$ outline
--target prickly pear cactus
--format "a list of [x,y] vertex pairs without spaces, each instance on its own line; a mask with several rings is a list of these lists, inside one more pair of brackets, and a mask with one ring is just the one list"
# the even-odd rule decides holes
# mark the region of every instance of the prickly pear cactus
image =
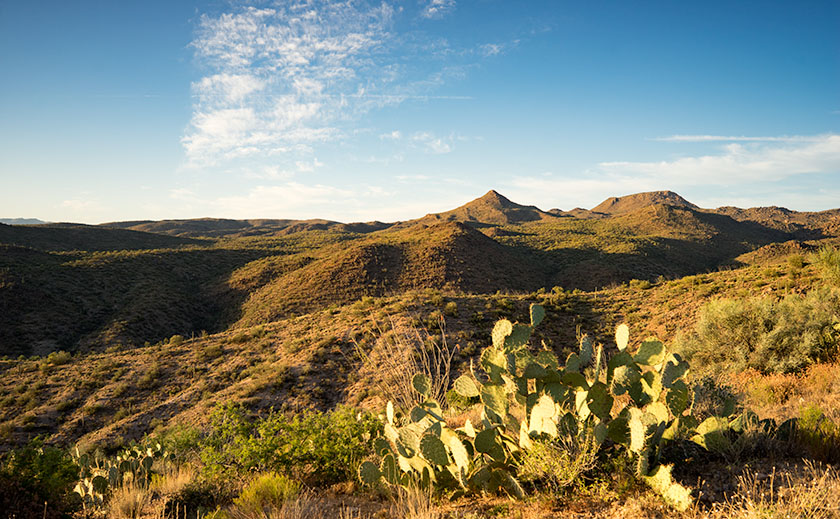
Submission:
[[[415,375],[411,385],[426,401],[410,410],[398,424],[391,402],[387,405],[384,432],[376,448],[381,463],[367,461],[359,467],[359,479],[368,486],[384,482],[393,485],[421,484],[461,492],[504,492],[517,498],[524,494],[516,475],[521,457],[539,442],[553,442],[563,435],[576,435],[593,445],[596,452],[606,440],[623,446],[635,463],[637,475],[659,493],[675,508],[683,510],[692,504],[691,491],[673,481],[670,467],[659,463],[663,443],[678,437],[690,437],[697,423],[690,415],[692,393],[684,379],[688,373],[688,364],[656,339],[646,339],[631,353],[629,328],[622,323],[615,332],[616,351],[607,362],[603,347],[584,335],[577,351],[568,355],[562,366],[554,353],[545,349],[536,353],[528,346],[533,331],[546,315],[541,305],[530,306],[530,324],[513,323],[505,319],[496,322],[491,334],[491,344],[480,354],[479,371],[461,375],[454,382],[452,390],[464,399],[478,399],[480,421],[450,429],[437,402],[429,398],[430,380],[424,375]],[[715,430],[709,423],[695,434],[697,441],[713,441]],[[629,404],[615,410],[620,395],[629,395]]]

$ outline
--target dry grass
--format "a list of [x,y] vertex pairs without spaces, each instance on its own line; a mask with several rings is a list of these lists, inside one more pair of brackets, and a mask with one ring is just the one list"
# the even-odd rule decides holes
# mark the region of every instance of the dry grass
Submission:
[[218,519],[369,519],[368,515],[363,514],[361,510],[342,505],[337,509],[327,501],[320,498],[310,491],[305,491],[286,501],[280,506],[266,508],[258,511],[251,509],[247,510],[236,507],[232,507],[213,516]]
[[154,477],[150,486],[150,490],[167,500],[179,494],[193,479],[195,475],[194,469],[186,465],[175,466],[166,471],[160,476]]
[[448,345],[442,318],[440,338],[432,336],[427,330],[406,324],[403,320],[391,317],[386,328],[376,322],[378,338],[371,352],[367,352],[356,342],[356,350],[366,369],[371,371],[378,389],[385,399],[393,402],[397,409],[409,410],[426,399],[413,389],[412,380],[416,373],[422,373],[428,376],[431,383],[430,397],[438,402],[444,410],[447,406],[445,395],[449,385],[452,360],[456,350]]
[[772,418],[778,421],[799,416],[800,407],[806,403],[817,406],[833,421],[840,421],[840,364],[834,363],[811,364],[802,374],[762,374],[755,370],[747,370],[743,372],[730,374],[728,381],[744,396],[744,406],[753,410],[763,418]]
[[114,519],[135,519],[144,516],[144,509],[150,504],[151,498],[149,490],[141,487],[132,483],[126,483],[114,490],[108,502],[108,512],[107,517]]
[[432,497],[430,489],[423,489],[412,485],[406,488],[399,487],[394,498],[390,511],[391,517],[402,519],[437,519],[443,517],[432,502]]
[[598,445],[595,441],[593,433],[588,431],[580,435],[562,435],[552,441],[535,441],[533,447],[525,453],[520,461],[519,474],[523,481],[535,481],[543,483],[554,493],[574,484],[584,474],[595,468],[597,461]]
[[802,474],[762,475],[751,472],[739,477],[737,494],[724,503],[704,512],[695,511],[695,517],[746,519],[780,517],[816,519],[840,518],[840,474],[835,468],[823,467],[808,462]]

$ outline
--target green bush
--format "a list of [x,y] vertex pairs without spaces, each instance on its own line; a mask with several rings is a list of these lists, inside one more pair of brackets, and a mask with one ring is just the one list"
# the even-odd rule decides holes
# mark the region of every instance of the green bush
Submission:
[[787,261],[790,266],[794,269],[802,269],[805,265],[805,260],[803,256],[799,254],[795,254],[788,256]]
[[447,316],[456,317],[458,313],[457,303],[453,301],[449,301],[451,302],[446,303],[444,307],[443,313]]
[[381,423],[372,415],[345,406],[326,413],[307,411],[290,418],[278,412],[273,412],[264,418],[249,419],[243,407],[230,403],[216,407],[212,415],[210,431],[200,442],[202,460],[208,473],[215,477],[234,477],[255,471],[264,472],[277,471],[314,484],[329,483],[352,479],[358,464],[369,452],[372,446],[372,438],[381,428]]
[[677,347],[693,365],[703,367],[706,372],[737,371],[752,367],[763,372],[796,372],[815,362],[836,359],[840,342],[836,311],[840,303],[840,291],[826,288],[812,291],[804,297],[792,295],[778,301],[766,298],[745,300],[721,299],[712,301],[702,308],[694,332],[677,338]]
[[840,286],[840,249],[832,247],[826,246],[820,249],[815,255],[813,261],[818,267],[822,276],[825,281],[836,286]]
[[240,494],[233,502],[233,507],[236,511],[236,517],[263,517],[270,514],[271,509],[280,509],[285,501],[295,498],[300,493],[301,487],[300,483],[285,476],[271,472],[259,475],[246,485]]
[[796,441],[799,446],[804,449],[808,456],[814,459],[830,463],[840,462],[840,451],[838,447],[840,443],[840,428],[826,416],[820,407],[814,404],[810,404],[800,409],[800,416],[797,422]]
[[0,508],[8,517],[27,518],[52,518],[67,517],[80,508],[81,502],[73,490],[79,476],[79,468],[65,450],[43,445],[41,441],[35,440],[24,447],[10,452],[0,459]]
[[55,366],[67,364],[71,359],[72,357],[70,353],[63,351],[59,351],[57,352],[53,352],[48,355],[46,359],[47,364]]
[[645,290],[652,288],[652,283],[648,280],[633,279],[629,281],[629,286],[636,289]]

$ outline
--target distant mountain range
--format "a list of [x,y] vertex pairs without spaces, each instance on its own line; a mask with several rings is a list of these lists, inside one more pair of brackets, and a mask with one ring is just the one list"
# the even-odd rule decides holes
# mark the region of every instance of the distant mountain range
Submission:
[[55,350],[103,349],[114,344],[135,345],[168,337],[265,323],[352,302],[366,296],[383,296],[430,289],[465,294],[522,293],[555,286],[590,291],[635,279],[673,278],[743,265],[840,241],[840,209],[818,212],[797,212],[778,207],[701,209],[672,191],[658,191],[610,198],[591,209],[544,211],[534,206],[521,205],[493,191],[456,209],[404,222],[341,223],[327,220],[203,219],[117,222],[95,226],[71,224],[0,225],[0,354],[40,354]]
[[46,224],[49,223],[35,218],[0,218],[0,223],[10,225],[35,225]]
[[492,189],[485,195],[457,208],[441,213],[429,214],[421,218],[395,223],[372,222],[358,223],[343,223],[319,219],[302,220],[268,219],[235,220],[208,218],[178,220],[114,222],[101,224],[106,227],[126,229],[185,237],[210,237],[277,236],[312,230],[329,230],[341,232],[367,233],[392,228],[403,228],[420,223],[425,224],[440,222],[461,222],[478,228],[516,224],[538,221],[551,221],[561,218],[595,219],[629,214],[651,206],[662,205],[685,208],[700,212],[724,215],[739,221],[750,221],[788,232],[802,231],[805,235],[812,235],[812,231],[837,225],[840,208],[819,212],[796,212],[779,206],[742,209],[728,206],[715,209],[702,209],[672,191],[655,191],[608,198],[590,210],[579,208],[567,211],[556,209],[544,211],[534,206],[519,205]]

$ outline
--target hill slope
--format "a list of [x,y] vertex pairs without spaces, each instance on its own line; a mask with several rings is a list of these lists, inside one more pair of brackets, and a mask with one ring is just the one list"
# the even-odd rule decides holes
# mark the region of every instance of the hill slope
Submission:
[[113,228],[125,229],[183,237],[208,237],[217,238],[226,237],[233,238],[253,236],[282,236],[299,232],[333,230],[331,231],[365,233],[388,228],[389,224],[380,222],[354,223],[347,224],[328,220],[318,219],[305,220],[259,219],[240,220],[209,218],[199,218],[197,219],[150,221],[131,221],[106,223],[101,226]]
[[524,206],[511,201],[494,190],[490,190],[483,196],[455,209],[441,213],[430,214],[418,220],[414,220],[408,223],[418,223],[429,224],[442,221],[454,221],[474,224],[503,225],[542,220],[554,220],[557,216],[541,210],[534,206]]
[[20,226],[0,224],[0,244],[10,245],[48,251],[94,251],[151,249],[169,248],[200,244],[199,241],[125,229],[114,229],[76,224],[53,224]]
[[252,325],[352,302],[364,296],[397,295],[407,291],[429,289],[462,294],[527,293],[542,287],[595,290],[637,279],[677,278],[757,261],[750,251],[807,237],[811,248],[840,235],[840,210],[801,214],[779,208],[703,210],[672,192],[652,192],[611,199],[595,208],[606,212],[546,213],[535,207],[517,204],[492,190],[485,195],[457,209],[398,224],[346,224],[324,220],[242,220],[204,219],[113,223],[106,226],[52,225],[27,227],[0,225],[0,318],[0,355],[43,354],[56,350],[102,350],[114,345],[137,345],[171,336],[223,331],[232,325]]
[[617,197],[608,198],[590,210],[594,213],[601,213],[611,215],[617,215],[636,211],[653,205],[664,204],[675,206],[686,207],[696,209],[697,206],[689,202],[679,195],[671,191],[653,191]]
[[276,319],[292,313],[308,312],[332,304],[344,304],[365,296],[382,296],[416,289],[429,288],[472,293],[485,293],[500,290],[533,290],[542,285],[540,274],[522,268],[525,262],[518,251],[502,245],[459,221],[428,225],[418,224],[403,230],[380,235],[339,248],[299,269],[278,277],[252,293],[243,306],[243,323],[251,325]]

